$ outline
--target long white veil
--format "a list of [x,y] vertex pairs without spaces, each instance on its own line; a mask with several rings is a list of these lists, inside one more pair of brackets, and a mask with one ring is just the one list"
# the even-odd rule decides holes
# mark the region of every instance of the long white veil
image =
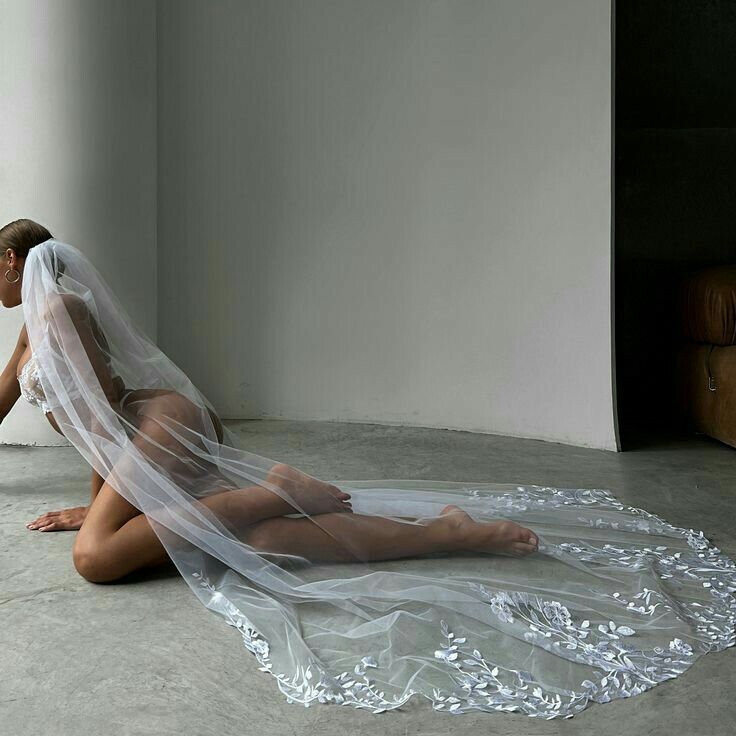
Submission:
[[[93,468],[128,501],[144,513],[187,584],[203,604],[239,630],[243,643],[291,702],[339,703],[378,712],[401,706],[413,693],[425,696],[438,711],[502,710],[549,718],[573,715],[591,703],[634,695],[685,671],[701,654],[734,645],[736,567],[698,531],[676,527],[641,509],[625,506],[606,490],[420,480],[326,481],[351,495],[352,508],[339,513],[385,516],[408,525],[422,523],[453,502],[479,521],[507,518],[536,531],[540,551],[522,558],[484,553],[429,554],[410,559],[376,561],[364,560],[349,521],[338,531],[306,506],[303,483],[269,459],[246,450],[235,433],[221,426],[213,406],[182,371],[134,323],[93,264],[77,248],[52,238],[30,249],[23,271],[22,300],[29,341],[39,367],[40,381],[59,428]],[[267,553],[248,543],[238,505],[255,485],[272,493],[352,551],[351,562],[313,562],[304,556]],[[127,389],[149,389],[151,398],[134,407],[119,402],[122,385]],[[228,503],[209,503],[217,494]]]

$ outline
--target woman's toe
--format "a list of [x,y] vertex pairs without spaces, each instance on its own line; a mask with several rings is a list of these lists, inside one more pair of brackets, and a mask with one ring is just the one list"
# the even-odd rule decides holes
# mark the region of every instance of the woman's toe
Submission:
[[528,543],[522,542],[516,542],[511,545],[514,553],[524,556],[534,553],[537,549],[536,545]]
[[538,544],[538,539],[532,531],[528,529],[524,529],[524,534],[522,535],[523,541],[534,546]]

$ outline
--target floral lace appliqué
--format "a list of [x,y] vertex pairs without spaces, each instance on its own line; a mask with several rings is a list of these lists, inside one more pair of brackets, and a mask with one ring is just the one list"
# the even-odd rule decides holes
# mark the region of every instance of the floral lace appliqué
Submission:
[[670,552],[665,544],[631,547],[606,544],[598,547],[582,541],[544,544],[544,551],[552,556],[571,555],[578,560],[621,569],[652,571],[661,579],[682,587],[696,585],[710,600],[681,593],[675,596],[645,587],[636,593],[591,591],[591,595],[617,602],[629,614],[650,618],[657,611],[673,611],[692,626],[693,642],[677,637],[646,650],[637,646],[637,628],[610,621],[593,624],[559,601],[520,591],[492,590],[472,581],[467,584],[486,603],[501,627],[512,627],[528,642],[567,659],[593,667],[599,676],[581,681],[577,688],[546,691],[530,671],[507,669],[486,658],[478,648],[465,647],[466,636],[456,637],[444,620],[439,621],[443,638],[433,657],[444,664],[456,686],[454,690],[433,689],[431,695],[408,688],[400,697],[387,696],[366,673],[379,666],[373,655],[362,656],[352,671],[331,675],[316,660],[290,674],[273,672],[269,644],[235,605],[217,590],[201,572],[192,574],[211,595],[210,608],[223,614],[228,622],[240,630],[245,647],[255,655],[262,669],[275,677],[288,702],[344,704],[380,713],[402,706],[414,693],[428,698],[437,711],[455,714],[476,710],[517,711],[542,718],[571,717],[591,701],[600,702],[636,695],[687,670],[699,652],[723,649],[736,643],[736,564],[708,542],[703,532],[676,527],[648,511],[623,504],[605,489],[563,489],[520,485],[514,493],[489,495],[482,490],[464,489],[468,497],[482,500],[493,514],[568,506],[589,509],[611,509],[632,516],[613,521],[595,516],[577,518],[587,526],[686,539],[689,550]]

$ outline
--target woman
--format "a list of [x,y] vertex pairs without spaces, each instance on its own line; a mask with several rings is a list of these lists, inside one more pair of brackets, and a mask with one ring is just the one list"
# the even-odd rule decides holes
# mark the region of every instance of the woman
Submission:
[[[293,552],[314,560],[354,560],[355,552],[306,518],[275,521],[280,517],[303,508],[308,514],[319,514],[327,528],[346,528],[346,538],[360,541],[360,559],[389,559],[433,552],[475,549],[525,555],[535,550],[537,541],[532,532],[510,521],[477,524],[458,508],[448,506],[439,517],[425,524],[411,526],[380,517],[342,514],[350,509],[349,494],[282,464],[274,465],[265,478],[297,498],[299,508],[293,508],[287,500],[258,485],[211,495],[201,501],[225,521],[225,504],[238,506],[238,532],[268,551]],[[74,545],[74,563],[79,573],[91,582],[109,582],[137,569],[170,561],[168,553],[140,510],[120,496],[110,484],[93,468],[91,506],[47,512],[28,524],[29,529],[42,531],[81,530]],[[124,407],[137,428],[141,445],[148,446],[150,437],[178,449],[169,431],[157,431],[162,419],[173,414],[196,422],[196,409],[185,395],[169,389],[128,388],[120,376],[113,375],[107,340],[82,300],[67,294],[65,306],[81,338],[96,375],[112,407],[121,412]],[[0,231],[0,244],[19,243],[5,248],[0,266],[6,277],[0,283],[0,300],[6,308],[21,305],[22,277],[25,259],[35,239],[50,240],[51,234],[35,222],[12,223]],[[32,403],[40,406],[56,431],[62,433],[45,401],[24,323],[15,350],[4,371],[2,381],[4,416],[21,393]],[[222,424],[212,409],[209,414],[222,442]],[[34,237],[22,237],[24,232],[33,233]]]
[[414,694],[426,696],[438,711],[513,710],[547,718],[572,715],[592,703],[635,694],[684,671],[700,654],[733,644],[736,573],[733,563],[693,530],[679,529],[640,509],[624,506],[606,491],[424,481],[362,481],[331,484],[246,450],[222,423],[208,400],[132,321],[91,262],[78,249],[54,239],[46,228],[29,220],[18,220],[0,229],[0,299],[5,307],[23,306],[25,325],[0,381],[0,407],[4,417],[20,395],[41,408],[54,427],[76,447],[93,468],[91,505],[42,514],[27,526],[38,531],[78,529],[73,548],[74,567],[90,582],[114,582],[134,570],[172,561],[201,601],[241,631],[244,643],[291,701],[342,703],[379,712],[398,707]]

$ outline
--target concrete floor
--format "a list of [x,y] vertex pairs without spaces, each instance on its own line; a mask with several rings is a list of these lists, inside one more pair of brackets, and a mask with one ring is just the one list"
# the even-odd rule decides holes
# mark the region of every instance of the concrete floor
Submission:
[[[258,670],[255,658],[243,648],[239,634],[199,603],[173,567],[133,576],[123,584],[93,585],[78,576],[70,561],[74,532],[43,533],[26,530],[25,524],[44,511],[88,503],[90,470],[74,448],[2,447],[0,567],[0,732],[1,736],[46,735],[124,735],[295,734],[318,728],[324,735],[370,733],[428,736],[458,732],[504,734],[640,735],[733,734],[736,717],[736,648],[706,655],[687,672],[636,697],[591,706],[571,719],[544,720],[514,713],[444,714],[433,711],[428,700],[415,698],[400,710],[378,714],[330,705],[287,704],[271,675]],[[632,451],[617,453],[571,447],[559,444],[456,431],[331,422],[251,421],[230,423],[251,450],[329,480],[409,478],[502,482],[610,489],[624,503],[645,508],[678,526],[700,530],[728,556],[736,559],[736,450],[704,437],[642,441]]]

